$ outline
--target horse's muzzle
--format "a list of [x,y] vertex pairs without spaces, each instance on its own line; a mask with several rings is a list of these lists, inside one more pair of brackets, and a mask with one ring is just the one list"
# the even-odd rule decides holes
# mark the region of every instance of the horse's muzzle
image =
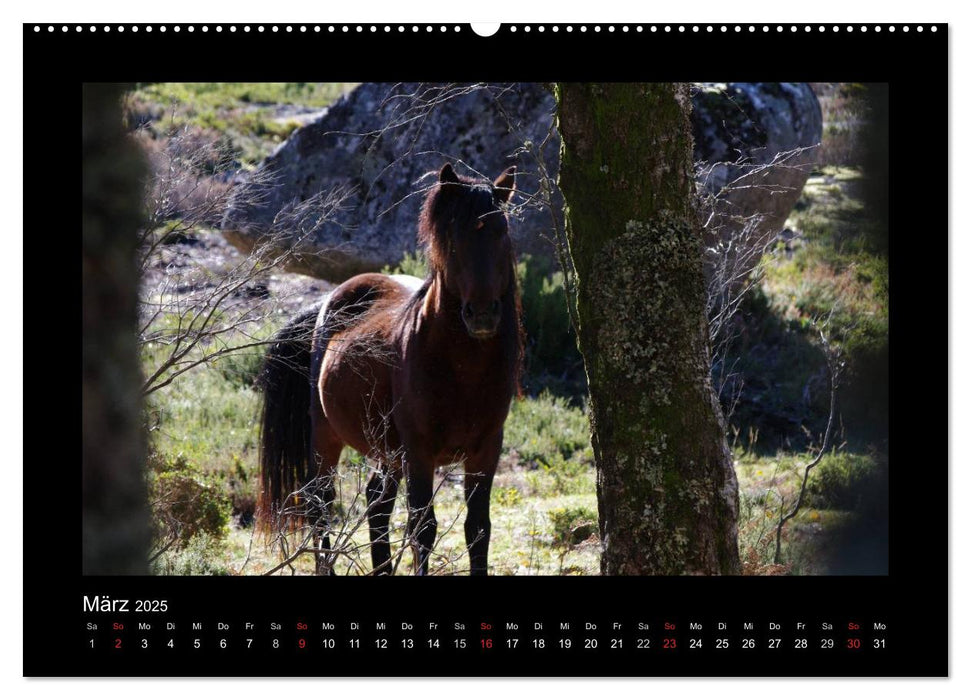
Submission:
[[501,308],[499,302],[495,301],[484,308],[478,308],[469,302],[463,305],[462,315],[463,321],[470,336],[477,339],[483,340],[491,338],[496,335],[499,327]]

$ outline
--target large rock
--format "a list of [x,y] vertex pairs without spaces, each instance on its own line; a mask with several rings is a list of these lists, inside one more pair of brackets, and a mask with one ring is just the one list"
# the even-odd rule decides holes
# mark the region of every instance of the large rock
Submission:
[[[545,169],[554,180],[558,165],[559,138],[553,126],[554,104],[551,94],[537,83],[491,86],[363,83],[314,122],[298,130],[260,165],[261,177],[239,183],[221,228],[229,241],[246,252],[270,233],[301,237],[300,252],[289,265],[290,269],[334,281],[395,263],[415,247],[416,221],[424,189],[435,183],[432,174],[446,161],[458,163],[460,169],[493,178],[512,163],[519,165],[517,223],[511,228],[519,251],[550,254],[554,225],[562,227],[562,208],[557,190],[544,197],[538,173]],[[693,98],[697,160],[733,164],[700,168],[699,186],[712,195],[703,202],[713,243],[741,230],[756,241],[779,232],[809,172],[803,167],[812,151],[788,158],[782,167],[754,168],[772,162],[777,153],[815,145],[821,138],[820,109],[811,89],[806,84],[732,84],[699,88]],[[315,197],[339,188],[352,189],[342,208],[319,221]],[[754,214],[761,214],[758,228],[752,225]],[[553,199],[553,212],[542,203]],[[730,188],[731,183],[757,185]]]
[[729,83],[701,85],[693,96],[693,127],[698,168],[697,183],[708,248],[708,272],[724,290],[734,290],[747,278],[766,248],[775,240],[799,197],[815,161],[822,134],[822,117],[818,101],[810,86],[804,83]]

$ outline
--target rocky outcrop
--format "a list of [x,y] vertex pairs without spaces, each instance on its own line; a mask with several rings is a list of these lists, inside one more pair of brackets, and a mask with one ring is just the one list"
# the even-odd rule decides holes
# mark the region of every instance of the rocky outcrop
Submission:
[[[546,171],[555,179],[558,166],[559,138],[553,125],[554,103],[551,94],[540,84],[487,85],[399,84],[365,83],[344,97],[316,121],[295,131],[259,168],[260,176],[238,184],[221,227],[226,238],[246,252],[272,233],[301,239],[300,254],[294,257],[289,269],[334,281],[394,263],[415,247],[416,221],[424,189],[435,182],[429,177],[447,160],[466,172],[493,178],[511,164],[519,165],[517,221],[511,228],[519,251],[549,254],[554,221],[562,226],[562,206],[554,187],[552,208],[545,205],[538,173]],[[707,164],[699,170],[699,189],[711,195],[703,202],[712,242],[742,232],[756,243],[780,230],[807,176],[811,150],[789,155],[779,166],[765,167],[779,154],[814,145],[822,138],[819,105],[807,84],[709,84],[694,91],[695,157]],[[348,193],[340,208],[322,217],[318,199],[335,189]]]
[[708,248],[709,277],[716,265],[719,282],[730,282],[724,289],[733,289],[743,282],[782,229],[808,178],[822,137],[822,117],[818,101],[810,86],[804,83],[730,83],[701,85],[693,96],[693,129],[695,141],[695,158],[699,162],[697,183]]
[[[445,161],[453,162],[465,174],[477,172],[491,180],[511,164],[520,165],[516,186],[522,193],[538,191],[535,165],[519,153],[525,143],[540,144],[552,131],[553,100],[547,91],[535,84],[486,87],[373,83],[363,84],[336,103],[320,120],[297,130],[259,168],[272,174],[272,185],[260,185],[258,193],[243,184],[231,202],[222,227],[227,238],[242,250],[248,250],[292,208],[320,193],[344,187],[351,190],[340,212],[333,212],[329,220],[305,222],[304,230],[313,229],[290,268],[333,281],[400,261],[404,253],[415,249],[417,219],[423,193]],[[536,206],[519,206],[519,221],[512,228],[520,250],[535,250],[542,232],[550,228],[550,213]],[[559,143],[551,137],[542,149],[543,157],[555,167]]]

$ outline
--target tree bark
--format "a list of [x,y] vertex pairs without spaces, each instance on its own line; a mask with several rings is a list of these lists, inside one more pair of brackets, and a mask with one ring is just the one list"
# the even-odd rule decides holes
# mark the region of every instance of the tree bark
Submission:
[[700,227],[693,205],[693,168],[689,94],[684,84],[560,84],[555,87],[562,144],[559,183],[566,202],[567,240],[576,275],[578,337],[589,384],[592,439],[597,469],[603,575],[737,574],[739,570],[737,539],[738,490],[721,410],[711,384]]
[[121,100],[123,85],[87,84],[82,91],[83,202],[82,241],[82,565],[83,574],[146,574],[150,532],[146,491],[140,391],[141,382],[136,339],[138,272],[136,261],[137,227],[141,224],[146,168],[141,152],[126,135],[122,123]]

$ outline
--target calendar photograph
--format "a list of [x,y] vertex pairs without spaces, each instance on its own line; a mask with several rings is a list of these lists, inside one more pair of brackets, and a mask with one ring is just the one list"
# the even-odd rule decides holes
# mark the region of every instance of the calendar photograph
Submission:
[[[503,576],[884,575],[888,573],[889,389],[888,91],[887,83],[728,82],[724,83],[179,83],[85,84],[83,89],[85,230],[102,246],[85,252],[83,290],[85,328],[84,381],[84,571],[89,574],[146,573],[162,576],[355,575]],[[110,215],[97,205],[124,195],[124,206]]]

